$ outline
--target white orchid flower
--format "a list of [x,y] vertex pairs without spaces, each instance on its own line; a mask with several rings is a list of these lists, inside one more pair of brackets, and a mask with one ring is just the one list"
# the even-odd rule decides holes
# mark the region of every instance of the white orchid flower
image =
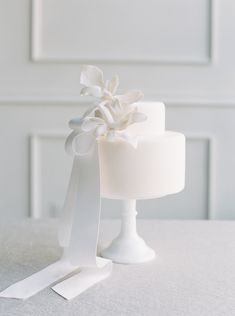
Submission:
[[80,83],[85,86],[81,91],[81,95],[87,95],[95,97],[100,100],[96,107],[95,116],[103,119],[106,125],[108,130],[122,130],[128,127],[128,125],[145,120],[146,118],[145,114],[138,112],[136,107],[132,104],[138,102],[143,96],[142,92],[138,90],[134,90],[130,91],[123,95],[116,95],[117,89],[119,85],[119,79],[117,75],[112,79],[104,81],[103,71],[94,66],[88,65],[84,65],[82,68]]
[[119,79],[117,75],[113,79],[104,81],[104,78],[102,70],[97,67],[90,65],[84,65],[81,72],[80,83],[85,86],[84,87],[81,91],[81,95],[92,96],[103,100],[108,99],[106,100],[112,99],[114,95],[115,95],[119,84]]
[[118,75],[113,78],[114,79],[104,81],[103,73],[98,67],[88,65],[82,67],[81,82],[84,86],[81,92],[82,95],[89,95],[97,98],[99,102],[90,108],[80,117],[73,119],[69,122],[69,125],[73,131],[66,141],[66,147],[67,151],[79,155],[84,155],[93,147],[96,137],[103,135],[112,140],[119,138],[126,141],[135,147],[137,146],[137,140],[124,131],[131,124],[144,121],[147,118],[145,114],[138,112],[137,106],[133,104],[137,102],[143,97],[143,93],[138,90],[132,90],[123,95],[118,95],[116,94],[119,83]]

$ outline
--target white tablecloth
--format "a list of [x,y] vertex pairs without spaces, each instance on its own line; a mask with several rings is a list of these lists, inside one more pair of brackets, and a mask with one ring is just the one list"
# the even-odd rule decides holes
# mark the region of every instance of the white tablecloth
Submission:
[[[183,221],[150,221],[138,220],[139,232],[156,251],[157,257],[154,261],[137,265],[125,265],[115,264],[111,277],[94,286],[72,301],[66,301],[48,288],[29,299],[25,301],[10,299],[0,299],[0,316],[48,316],[52,315],[101,316],[123,316],[127,315],[136,316],[140,315],[153,316],[218,316],[230,316],[235,315],[235,222]],[[47,221],[32,221],[28,220],[18,224],[0,225],[0,290],[57,260],[61,253],[56,240],[57,223],[53,220]],[[103,221],[101,226],[100,235],[101,244],[108,243],[118,231],[119,221]]]

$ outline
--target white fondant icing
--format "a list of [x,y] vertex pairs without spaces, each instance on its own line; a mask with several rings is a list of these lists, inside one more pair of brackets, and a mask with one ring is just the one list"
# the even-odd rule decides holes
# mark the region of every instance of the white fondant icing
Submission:
[[139,112],[146,114],[147,118],[145,121],[130,125],[126,130],[129,133],[133,135],[143,135],[156,134],[164,133],[165,129],[165,107],[163,103],[161,102],[139,102],[135,104],[137,107]]
[[162,135],[156,135],[139,137],[138,146],[139,147],[135,148],[121,139],[113,142],[109,142],[104,138],[99,139],[100,170],[101,176],[101,193],[103,197],[117,199],[140,199],[155,198],[181,191],[184,187],[185,169],[185,138],[183,134],[172,132],[166,132]]

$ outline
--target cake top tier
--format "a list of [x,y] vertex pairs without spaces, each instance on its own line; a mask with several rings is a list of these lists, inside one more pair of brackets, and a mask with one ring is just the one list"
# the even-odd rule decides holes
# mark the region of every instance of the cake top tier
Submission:
[[139,102],[137,105],[138,111],[145,114],[147,118],[146,119],[146,120],[137,124],[130,125],[126,130],[129,133],[135,136],[155,134],[161,134],[165,132],[165,106],[163,103],[159,102]]

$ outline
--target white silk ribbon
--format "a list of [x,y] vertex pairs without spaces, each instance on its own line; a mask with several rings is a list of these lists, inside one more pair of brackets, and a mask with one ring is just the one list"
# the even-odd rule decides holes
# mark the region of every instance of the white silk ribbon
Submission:
[[112,269],[112,261],[102,258],[96,257],[98,235],[100,216],[100,182],[98,148],[96,137],[92,132],[84,132],[80,130],[80,124],[76,125],[72,133],[68,137],[65,145],[66,151],[74,155],[74,160],[70,179],[63,209],[59,231],[59,241],[61,246],[64,247],[64,254],[61,259],[29,277],[10,286],[0,293],[0,297],[25,299],[33,295],[64,277],[80,268],[80,272],[52,287],[54,291],[66,299],[71,299],[78,295],[94,284],[109,276]]
[[111,274],[112,270],[112,264],[111,260],[106,259],[97,257],[97,267],[89,267],[81,269],[80,273],[76,274],[52,287],[55,292],[64,298],[68,300],[72,299],[80,294],[90,287],[106,278]]
[[54,262],[40,271],[10,286],[1,292],[0,293],[0,297],[7,298],[26,299],[36,294],[47,287],[61,279],[65,277],[72,272],[79,268],[78,267],[72,266],[70,262],[64,258],[59,259],[61,260]]
[[[109,276],[112,269],[112,262],[107,259],[96,257],[100,217],[100,174],[98,148],[97,135],[103,131],[98,121],[98,126],[93,124],[92,129],[85,131],[81,128],[83,127],[85,116],[80,119],[72,120],[69,125],[73,130],[67,139],[65,145],[66,151],[74,156],[74,160],[67,192],[63,209],[58,233],[59,243],[64,249],[64,253],[61,259],[29,277],[10,286],[6,289],[0,292],[0,297],[25,299],[33,295],[70,274],[79,269],[79,273],[53,286],[52,289],[61,296],[68,300],[73,298],[81,293],[91,286]],[[121,132],[114,132],[106,136],[111,141],[122,139],[135,148],[137,145],[137,140],[130,137],[127,133]]]
[[92,266],[96,266],[96,252],[97,246],[100,211],[100,183],[98,145],[94,136],[90,133],[80,133],[75,131],[71,133],[66,142],[66,150],[73,153],[75,155],[71,177],[63,210],[59,232],[59,241],[62,247],[68,247],[67,252],[68,257],[72,264],[84,267]]

